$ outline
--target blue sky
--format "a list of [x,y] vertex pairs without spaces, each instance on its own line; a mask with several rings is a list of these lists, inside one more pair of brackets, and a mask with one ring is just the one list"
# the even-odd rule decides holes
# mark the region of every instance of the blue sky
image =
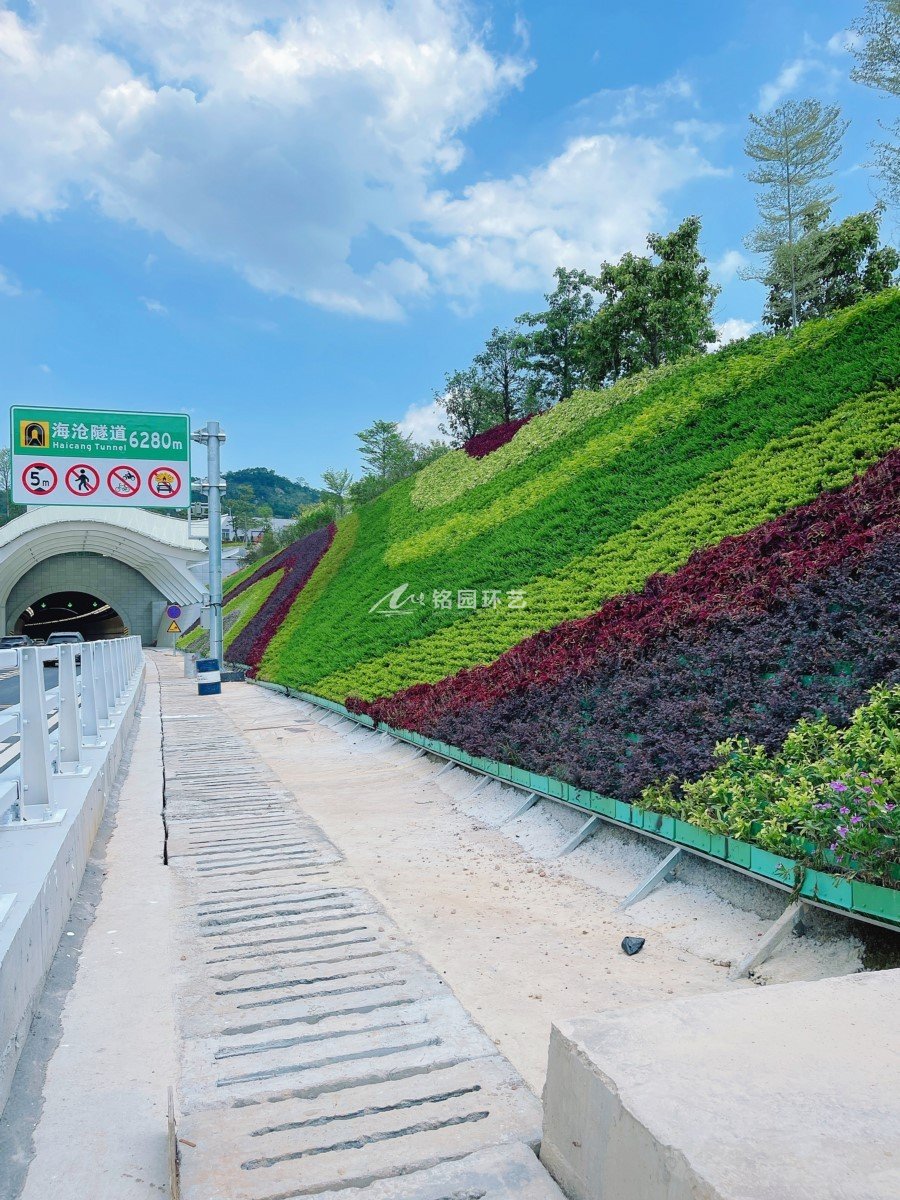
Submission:
[[[455,0],[212,0],[0,0],[0,294],[0,384],[9,403],[189,411],[193,424],[217,417],[227,429],[226,466],[265,465],[315,484],[326,466],[358,467],[355,433],[376,418],[396,419],[419,437],[435,431],[431,397],[447,370],[466,365],[492,327],[538,305],[557,263],[591,269],[696,211],[703,219],[703,247],[723,288],[716,315],[725,335],[749,330],[760,316],[762,291],[736,275],[756,213],[741,149],[749,112],[808,95],[839,103],[852,122],[837,175],[838,216],[872,206],[877,190],[863,163],[887,102],[850,82],[845,30],[865,0],[662,0],[462,3]],[[897,241],[897,213],[890,213],[884,232]]]

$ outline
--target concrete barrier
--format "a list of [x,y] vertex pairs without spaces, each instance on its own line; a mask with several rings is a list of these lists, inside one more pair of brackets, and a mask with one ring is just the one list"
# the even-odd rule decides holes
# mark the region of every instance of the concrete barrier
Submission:
[[143,669],[128,686],[119,704],[120,711],[110,715],[111,726],[103,730],[104,747],[85,747],[81,750],[84,773],[78,776],[53,778],[53,805],[66,811],[60,824],[31,828],[0,828],[0,892],[15,896],[0,927],[0,1111],[6,1102],[17,1063],[42,989],[78,890],[107,799],[113,788],[124,749],[143,693]]
[[900,993],[900,971],[893,970],[819,981],[748,989],[614,1011],[562,1024],[551,1033],[541,1159],[571,1200],[896,1200],[900,1192],[900,1053],[896,1033]]

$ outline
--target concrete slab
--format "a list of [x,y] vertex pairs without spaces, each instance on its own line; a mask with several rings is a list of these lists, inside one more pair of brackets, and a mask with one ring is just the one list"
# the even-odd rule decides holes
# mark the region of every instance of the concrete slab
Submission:
[[[325,1089],[310,1098],[199,1113],[179,1121],[179,1136],[196,1145],[182,1149],[180,1174],[183,1200],[254,1200],[275,1195],[316,1194],[346,1187],[363,1188],[374,1180],[404,1177],[478,1148],[530,1139],[533,1168],[539,1131],[533,1096],[508,1064],[496,1054],[491,1058],[461,1063],[391,1081],[339,1090]],[[223,1177],[220,1165],[233,1163],[236,1157],[241,1169]]]
[[841,1200],[896,1200],[900,1192],[900,1045],[894,1036],[900,996],[900,971],[893,970],[810,983],[796,983],[646,1006],[563,1023],[553,1030],[546,1087],[542,1160],[572,1200]]
[[[213,734],[186,719],[166,726],[166,817],[169,828],[169,857],[178,893],[178,1020],[183,1049],[178,1098],[182,1196],[187,1200],[261,1200],[381,1186],[379,1195],[482,1200],[488,1193],[475,1182],[492,1178],[498,1198],[515,1186],[536,1198],[555,1191],[523,1143],[538,1146],[540,1103],[435,972],[408,945],[369,892],[347,883],[339,852],[285,790],[279,787],[224,713]],[[188,717],[198,701],[179,684],[163,691],[166,714]],[[505,1143],[518,1144],[511,1157],[495,1156],[455,1174],[455,1162]],[[252,792],[228,782],[232,762],[260,767]],[[210,759],[219,763],[223,786],[203,780],[201,767]]]

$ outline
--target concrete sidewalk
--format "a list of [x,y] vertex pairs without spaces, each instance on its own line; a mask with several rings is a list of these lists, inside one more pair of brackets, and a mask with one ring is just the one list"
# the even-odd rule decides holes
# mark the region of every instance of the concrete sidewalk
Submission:
[[[172,878],[162,865],[162,765],[160,743],[159,688],[155,669],[149,664],[145,698],[113,815],[114,827],[106,845],[102,828],[71,920],[63,937],[4,1115],[3,1143],[10,1155],[0,1169],[0,1195],[11,1200],[156,1200],[167,1195],[166,1112],[167,1089],[177,1074],[173,1019],[171,943]],[[69,958],[94,904],[93,920],[83,937],[73,983],[66,994],[59,1023],[50,1014],[57,989],[53,981],[70,973]]]

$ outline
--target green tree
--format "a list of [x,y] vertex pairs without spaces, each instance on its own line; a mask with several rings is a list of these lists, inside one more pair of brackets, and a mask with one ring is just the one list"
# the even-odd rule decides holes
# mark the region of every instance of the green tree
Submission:
[[364,475],[374,478],[384,483],[392,482],[411,473],[415,463],[415,452],[411,438],[400,433],[397,422],[377,420],[371,426],[356,435],[360,445],[360,456],[363,462]]
[[[825,315],[856,303],[863,298],[892,286],[900,263],[900,255],[892,246],[879,246],[879,225],[883,210],[879,205],[872,211],[849,216],[836,225],[820,223],[807,227],[795,248],[799,273],[805,281],[797,314],[799,322]],[[782,248],[773,255],[764,281],[770,290],[762,320],[776,332],[791,328],[792,317],[790,264]]]
[[582,332],[584,371],[590,386],[601,386],[626,375],[703,351],[716,336],[711,314],[720,289],[712,283],[706,260],[699,249],[700,219],[691,215],[668,235],[650,234],[647,239],[650,256],[624,255],[617,264],[604,264],[599,275],[590,281],[602,298],[596,313],[586,322]]
[[792,328],[799,323],[803,289],[814,282],[801,276],[802,263],[797,247],[805,229],[819,221],[835,200],[830,181],[848,123],[842,120],[837,105],[823,106],[818,100],[786,101],[765,115],[750,114],[751,128],[745,142],[745,153],[757,164],[748,174],[748,179],[760,187],[756,200],[762,224],[745,240],[748,248],[766,256],[766,272],[771,268],[774,257],[779,254],[788,271]]
[[584,271],[560,267],[555,270],[556,288],[544,297],[548,307],[544,312],[522,314],[516,321],[532,331],[525,335],[523,354],[532,378],[528,398],[532,404],[540,397],[554,403],[568,398],[584,381],[584,348],[581,334],[585,324],[593,314],[594,301],[589,278]]
[[323,494],[324,498],[333,501],[339,515],[343,515],[353,478],[350,471],[346,469],[329,469],[322,472],[322,479],[324,487]]
[[499,422],[507,423],[525,414],[528,398],[527,339],[516,330],[494,327],[481,353],[475,357],[473,366],[478,373],[481,383],[493,396],[492,408],[496,410]]
[[[864,13],[853,29],[860,39],[851,47],[858,63],[851,75],[855,81],[874,88],[893,98],[900,96],[900,0],[869,0]],[[886,195],[892,202],[900,204],[900,116],[889,123],[880,123],[888,136],[888,140],[873,143],[876,167],[886,187]]]
[[460,445],[477,434],[499,423],[502,419],[501,401],[496,393],[491,390],[479,369],[475,365],[465,370],[458,370],[447,375],[443,390],[435,393],[435,398],[445,411],[446,421],[441,424],[442,431]]

